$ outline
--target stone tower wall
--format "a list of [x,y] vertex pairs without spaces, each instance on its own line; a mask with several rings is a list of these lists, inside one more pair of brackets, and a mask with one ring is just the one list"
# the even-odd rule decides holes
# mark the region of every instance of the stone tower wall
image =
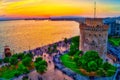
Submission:
[[108,26],[102,24],[101,19],[96,21],[93,20],[93,23],[90,19],[90,22],[88,19],[86,23],[81,23],[79,27],[80,29],[80,44],[79,49],[85,52],[89,50],[94,50],[98,52],[101,57],[104,57],[107,52],[107,48],[108,34]]

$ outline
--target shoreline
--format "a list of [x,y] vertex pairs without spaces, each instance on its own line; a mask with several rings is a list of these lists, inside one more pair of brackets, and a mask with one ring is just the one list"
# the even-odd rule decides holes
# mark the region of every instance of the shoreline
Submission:
[[[34,62],[34,58],[41,56],[42,57],[43,55],[43,58],[45,54],[50,56],[48,52],[47,53],[48,49],[47,51],[48,47],[53,47],[56,43],[57,47],[57,52],[52,52],[52,54],[51,58],[46,57],[46,58],[51,59],[52,62],[53,60],[52,56],[53,58],[54,54],[58,54],[63,52],[64,50],[61,49],[64,48],[68,50],[69,49],[70,39],[72,38],[68,39],[67,44],[65,44],[64,40],[62,41],[60,41],[50,44],[40,47],[35,48],[35,49],[24,51],[23,50],[23,54],[32,53],[34,55],[33,60]],[[15,80],[20,77],[24,76],[24,74],[20,74],[22,75],[18,75],[20,76],[16,78],[17,77],[10,78],[14,80],[15,78]],[[68,78],[70,77],[66,75],[61,72],[61,71],[59,72],[63,74],[63,75],[68,77]],[[28,73],[27,75],[31,73],[32,72]],[[0,78],[0,79],[4,79],[2,78]],[[4,65],[3,64],[3,66],[4,66]],[[59,71],[59,70],[58,69],[58,71]],[[47,75],[47,74],[46,73],[46,75]],[[49,76],[48,75],[48,77],[49,77]]]
[[[65,47],[66,45],[64,41],[65,40],[60,40],[60,41],[52,43],[53,44],[50,44],[39,47],[29,50],[28,50],[21,52],[26,54],[27,53],[31,53],[35,56],[42,55],[44,53],[48,52],[48,48],[51,47],[52,49],[55,44],[57,47]],[[67,39],[67,46],[70,45],[71,41],[71,38]]]
[[[32,53],[34,56],[37,55],[42,55],[46,50],[47,52],[48,47],[54,47],[52,46],[57,45],[57,47],[61,46],[65,46],[64,41],[65,40],[60,40],[56,42],[54,42],[46,45],[40,46],[42,47],[37,47],[33,49],[21,51],[21,52],[12,53],[12,55],[15,54],[24,53],[24,54],[28,53]],[[71,40],[73,37],[69,38],[67,38],[67,44],[69,45],[71,41]],[[4,59],[3,58],[4,53],[0,53],[0,59]]]
[[[33,49],[30,49],[30,50],[24,50],[25,51],[17,52],[17,53],[13,53],[12,56],[13,54],[19,54],[19,53],[32,53],[35,56],[35,55],[42,55],[43,53],[47,51],[48,47],[53,47],[54,45],[57,45],[57,46],[64,46],[64,40],[60,40],[56,42],[54,42],[46,45],[44,45],[40,47],[37,47]],[[108,52],[108,54],[110,54],[117,58],[117,59],[120,60],[120,56],[117,53],[120,53],[120,50],[117,50],[120,49],[120,46],[117,47],[116,46],[114,46],[108,42],[107,52]],[[67,42],[70,46],[71,40],[73,37],[76,37],[76,36],[74,36],[70,38],[66,38],[69,41]],[[4,53],[0,53],[0,59],[3,59],[3,55],[4,55]],[[78,35],[77,35],[78,36]]]
[[[53,60],[55,67],[57,66],[60,67],[60,65],[64,66],[62,63],[61,65],[61,61],[59,59],[60,56],[69,51],[69,47],[71,42],[71,40],[73,37],[67,39],[67,43],[66,45],[64,40],[63,40],[50,44],[39,47],[35,48],[35,49],[23,51],[24,54],[31,53],[35,56],[33,57],[38,56],[36,57],[41,56],[45,53],[49,54],[48,51],[48,47],[53,47],[55,45],[58,47],[64,47],[67,49],[65,51],[61,52],[59,52],[61,51],[57,49],[58,53],[57,51],[56,54],[52,56],[53,58]],[[73,78],[77,77],[76,78],[80,77],[77,73],[73,73],[73,72],[72,70],[72,74],[76,74],[75,75],[74,77],[70,76],[69,76],[70,72],[64,72],[63,71],[67,71],[66,70],[67,69],[68,71],[68,68],[65,67],[65,70],[62,71],[62,70],[61,70],[58,68],[56,68],[62,72],[66,75],[70,77]],[[54,54],[54,53],[55,52],[51,53]],[[55,59],[56,60],[56,64],[55,61]],[[62,66],[61,68],[63,68]],[[69,71],[71,71],[70,69]],[[75,37],[76,37],[76,36],[75,35]],[[57,58],[58,59],[56,59],[56,58]],[[97,77],[96,78],[97,80]],[[68,73],[68,75],[67,74]]]

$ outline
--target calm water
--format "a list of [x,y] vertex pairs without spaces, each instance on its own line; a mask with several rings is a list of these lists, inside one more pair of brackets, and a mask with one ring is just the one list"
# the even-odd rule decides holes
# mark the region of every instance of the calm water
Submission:
[[5,45],[9,45],[12,51],[14,50],[16,52],[20,52],[26,50],[28,50],[30,46],[30,49],[34,49],[34,48],[49,44],[55,42],[60,41],[58,40],[63,40],[65,37],[69,38],[73,36],[79,35],[79,24],[75,22],[71,21],[36,21],[32,20],[28,21],[21,20],[19,21],[4,21],[0,22],[0,53],[2,53]]

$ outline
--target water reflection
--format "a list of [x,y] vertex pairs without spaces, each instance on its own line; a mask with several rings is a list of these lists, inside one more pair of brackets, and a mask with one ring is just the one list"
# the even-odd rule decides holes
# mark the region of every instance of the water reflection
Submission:
[[69,38],[76,35],[79,35],[79,27],[78,23],[71,21],[32,21],[34,20],[28,21],[21,20],[19,21],[6,21],[0,22],[0,53],[4,52],[3,51],[3,46],[8,45],[10,46],[13,51],[14,49],[14,52],[22,52],[20,51],[28,50],[30,47],[31,49],[41,46],[46,45],[50,43],[51,43],[64,39],[65,37]]

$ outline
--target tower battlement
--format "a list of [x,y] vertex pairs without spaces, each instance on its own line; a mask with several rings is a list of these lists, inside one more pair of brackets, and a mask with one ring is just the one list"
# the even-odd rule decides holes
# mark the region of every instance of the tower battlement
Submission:
[[103,24],[99,25],[90,25],[83,23],[79,24],[82,26],[80,28],[84,30],[97,31],[107,31],[109,27],[108,26]]
[[94,27],[98,25],[103,25],[103,19],[101,18],[86,18],[84,23],[89,26],[94,26]]

